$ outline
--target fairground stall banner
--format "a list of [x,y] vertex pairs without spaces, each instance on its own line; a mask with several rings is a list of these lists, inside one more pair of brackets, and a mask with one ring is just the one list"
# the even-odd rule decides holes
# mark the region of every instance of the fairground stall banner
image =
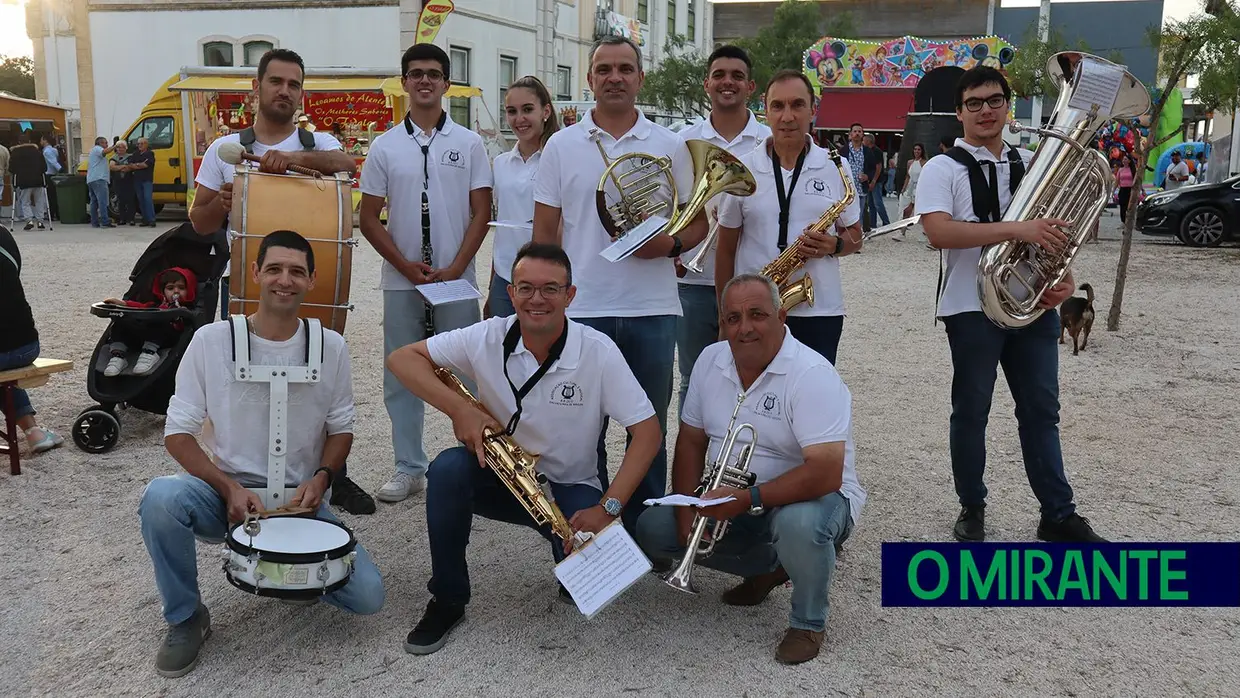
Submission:
[[1002,38],[993,36],[931,41],[909,36],[879,42],[831,37],[820,39],[805,52],[803,69],[820,94],[823,88],[875,87],[882,88],[916,87],[921,78],[938,67],[955,66],[966,70],[980,64],[1003,69],[1015,57],[1015,47]]
[[422,8],[417,25],[415,43],[433,43],[443,23],[455,8],[453,0],[422,0]]

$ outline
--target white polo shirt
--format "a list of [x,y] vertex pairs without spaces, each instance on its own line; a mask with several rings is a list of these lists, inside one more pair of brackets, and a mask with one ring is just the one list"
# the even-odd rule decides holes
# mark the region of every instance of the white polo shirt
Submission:
[[[778,257],[779,204],[769,148],[765,145],[740,158],[757,180],[757,191],[747,198],[725,194],[719,210],[719,225],[742,229],[736,253],[734,273],[757,272]],[[828,152],[812,142],[794,191],[789,192],[790,204],[787,244],[791,246],[807,226],[816,223],[825,211],[846,196],[840,171],[828,156]],[[806,317],[845,315],[839,260],[833,257],[807,260],[804,269],[814,281],[815,305],[803,303],[789,311],[789,316]],[[844,172],[854,188],[854,198],[837,221],[838,225],[851,226],[860,220],[860,193],[846,161],[842,161]],[[781,163],[784,186],[790,185],[795,163]],[[828,233],[835,234],[834,225]],[[797,272],[793,280],[803,275]]]
[[[533,153],[528,160],[521,156],[517,145],[513,149],[496,157],[493,163],[494,190],[497,207],[497,221],[516,224],[532,224],[534,208],[534,185],[542,155],[542,150]],[[523,229],[496,227],[493,234],[493,263],[495,271],[503,280],[511,281],[512,267],[519,249],[531,240],[533,229]]]
[[[220,191],[224,183],[232,183],[236,172],[236,166],[224,162],[217,153],[222,143],[240,143],[240,132],[228,134],[214,140],[205,152],[195,180],[197,184],[216,192]],[[266,145],[256,140],[252,145],[253,154],[260,157],[270,150],[289,152],[304,150],[298,129],[283,141],[274,145]],[[323,151],[344,150],[338,140],[328,133],[314,131],[314,151]],[[258,163],[242,160],[243,165],[251,169],[258,169]],[[226,265],[223,276],[230,276],[230,265]]]
[[[469,197],[472,191],[492,187],[492,176],[489,159],[480,136],[446,118],[442,129],[435,129],[429,137],[414,124],[414,134],[409,133],[403,119],[373,141],[362,169],[360,187],[361,193],[386,198],[388,210],[387,229],[399,251],[407,260],[422,261],[422,235],[421,198],[424,180],[424,159],[420,145],[429,143],[428,153],[430,181],[428,192],[430,202],[432,267],[445,268],[453,262],[463,242],[471,217]],[[416,286],[385,260],[382,267],[381,286],[382,290],[412,290]],[[472,259],[461,277],[476,285],[474,263]]]
[[[679,132],[683,140],[703,140],[720,147],[739,157],[748,153],[763,143],[771,134],[770,128],[757,120],[750,110],[747,124],[733,141],[726,141],[714,128],[709,117]],[[704,258],[702,264],[704,270],[700,273],[687,271],[685,276],[679,279],[679,283],[691,285],[714,286],[715,251],[713,247]],[[718,208],[723,197],[719,195],[706,204],[707,211],[712,230],[717,227]],[[699,251],[699,247],[683,250],[680,256],[682,263],[692,259]]]
[[[852,521],[856,525],[866,498],[866,490],[859,484],[854,465],[854,446],[851,431],[851,393],[829,361],[800,342],[785,328],[783,344],[774,359],[752,385],[737,417],[736,424],[751,423],[759,434],[750,466],[759,484],[771,481],[804,463],[802,448],[818,444],[844,441],[845,453],[841,493],[848,499]],[[728,341],[721,341],[706,347],[694,367],[681,419],[686,424],[704,430],[709,438],[706,463],[712,463],[724,439],[738,395],[743,391]],[[752,442],[747,433],[737,438],[738,445]]]
[[[654,415],[654,408],[613,341],[601,332],[569,320],[566,343],[561,356],[522,400],[522,415],[513,439],[526,450],[541,455],[536,468],[554,482],[565,484],[587,484],[603,491],[597,475],[597,443],[605,415],[627,428]],[[501,424],[506,424],[516,409],[515,397],[503,370],[503,341],[509,329],[516,320],[515,316],[491,318],[471,326],[438,334],[427,340],[427,349],[436,364],[473,379],[478,387],[477,397]],[[539,363],[521,341],[508,361],[508,375],[519,390],[538,369]]]
[[[915,214],[921,215],[937,212],[947,212],[954,221],[977,222],[967,168],[943,153],[930,159],[922,169],[916,191]],[[978,287],[980,258],[983,247],[943,250],[946,262],[945,283],[936,316],[944,317],[967,312],[981,312],[981,307]],[[973,147],[959,137],[954,143],[970,153],[980,163],[990,161],[996,164],[999,203],[1001,211],[1006,211],[1011,201],[1010,183],[1011,175],[1007,152],[1013,146],[1007,145],[999,158],[983,146]],[[1032,151],[1017,148],[1027,169],[1033,155]],[[988,167],[982,164],[983,175],[989,176]]]
[[[595,127],[592,108],[579,122],[552,135],[545,146],[535,185],[534,201],[561,209],[563,217],[563,246],[572,263],[578,293],[568,310],[569,317],[638,317],[658,315],[682,315],[674,263],[671,258],[641,259],[634,255],[613,264],[599,255],[613,242],[600,221],[596,207],[596,191],[606,166],[590,133]],[[618,140],[599,128],[599,135],[610,160],[635,152],[672,157],[672,169],[680,204],[686,202],[691,195],[693,168],[687,147],[677,134],[646,119],[639,109],[636,124]]]

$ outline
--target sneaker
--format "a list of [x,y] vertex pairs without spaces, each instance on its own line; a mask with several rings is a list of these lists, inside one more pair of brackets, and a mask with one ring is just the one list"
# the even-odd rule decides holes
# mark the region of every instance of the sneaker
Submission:
[[133,373],[136,375],[145,375],[151,372],[159,360],[159,354],[153,351],[143,350],[134,365]]
[[106,377],[112,377],[120,374],[128,365],[127,359],[123,356],[113,356],[109,361],[103,372]]
[[341,476],[332,484],[332,494],[330,500],[330,505],[342,507],[347,512],[357,515],[366,515],[373,514],[376,510],[375,500],[358,485],[346,476]]
[[[46,452],[63,444],[64,440],[63,438],[51,430],[46,428],[35,426],[25,431],[26,439],[31,452],[36,453]],[[32,437],[40,435],[41,434],[40,438],[36,439]]]
[[773,589],[787,582],[789,578],[784,568],[780,565],[775,571],[747,578],[743,582],[722,594],[722,600],[725,604],[733,606],[755,606],[761,603]]
[[791,665],[805,662],[817,657],[825,637],[825,631],[813,631],[793,628],[789,628],[777,649],[775,657],[780,663]]
[[193,670],[198,662],[200,649],[211,633],[209,612],[205,606],[200,603],[194,614],[185,622],[170,627],[162,645],[158,651],[156,659],[156,672],[162,676],[170,678],[181,677]]
[[27,222],[23,229],[25,231],[29,231],[33,229],[34,227],[34,223],[32,222]]
[[953,534],[958,541],[965,542],[979,542],[985,540],[984,517],[984,505],[980,506],[963,506],[953,529]]
[[382,502],[394,503],[402,501],[411,495],[426,490],[426,477],[422,475],[415,475],[402,472],[398,472],[377,492],[377,498]]
[[37,224],[37,229],[42,231],[47,229],[43,223],[38,223],[40,224]]
[[1074,513],[1059,521],[1052,521],[1045,517],[1042,518],[1037,530],[1037,537],[1043,541],[1052,542],[1085,543],[1104,543],[1108,541],[1094,532],[1088,520],[1078,514]]
[[418,655],[426,655],[436,652],[444,645],[452,629],[464,619],[465,606],[442,603],[436,599],[432,599],[417,626],[408,634],[404,647],[407,652]]

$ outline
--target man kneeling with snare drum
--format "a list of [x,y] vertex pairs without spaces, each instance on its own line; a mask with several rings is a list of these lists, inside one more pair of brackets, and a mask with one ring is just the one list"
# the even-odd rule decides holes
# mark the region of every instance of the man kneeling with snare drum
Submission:
[[[667,580],[675,587],[692,592],[691,569],[695,560],[683,557],[694,529],[705,526],[700,543],[707,544],[716,520],[729,524],[710,555],[696,556],[698,563],[746,579],[722,595],[728,605],[748,606],[760,604],[773,588],[791,579],[793,586],[789,627],[775,654],[780,663],[795,664],[815,658],[820,650],[829,608],[828,593],[836,561],[835,545],[849,536],[867,497],[854,472],[850,392],[828,360],[794,338],[787,328],[777,286],[763,275],[741,273],[726,284],[721,295],[720,326],[726,339],[704,349],[693,369],[675,449],[672,482],[674,493],[692,494],[719,462],[733,469],[721,484],[700,496],[710,499],[732,496],[736,500],[708,507],[656,507],[646,510],[637,521],[637,539],[648,556],[661,563],[673,558],[681,563]],[[757,444],[746,462],[742,446]],[[720,454],[731,435],[735,437],[734,448]],[[752,486],[730,487],[746,480],[752,475]],[[710,517],[695,521],[698,511]]]
[[[176,390],[167,409],[165,448],[187,472],[153,479],[144,491],[139,509],[143,539],[153,561],[165,619],[171,625],[156,658],[156,671],[166,677],[179,677],[193,670],[210,628],[210,617],[198,591],[195,537],[211,541],[246,542],[266,552],[254,539],[265,528],[283,533],[282,552],[335,558],[346,549],[351,564],[343,579],[329,579],[326,561],[309,574],[284,560],[258,558],[249,591],[286,599],[315,599],[320,591],[325,602],[352,613],[373,614],[383,606],[385,593],[380,573],[364,549],[336,522],[325,497],[353,442],[354,409],[349,351],[340,334],[297,316],[302,300],[315,283],[313,250],[303,236],[291,231],[276,231],[264,238],[250,273],[262,292],[254,315],[215,322],[195,332],[176,374]],[[314,518],[260,518],[254,531],[241,532],[241,523],[252,524],[261,512],[293,506],[318,512]],[[230,582],[247,589],[237,576],[248,561],[243,557],[240,564],[225,562]],[[305,549],[332,540],[331,551]],[[206,452],[195,439],[201,432]]]

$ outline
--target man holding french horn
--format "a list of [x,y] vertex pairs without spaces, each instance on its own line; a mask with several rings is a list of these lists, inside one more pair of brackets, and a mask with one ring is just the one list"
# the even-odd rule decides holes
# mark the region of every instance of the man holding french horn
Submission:
[[[692,592],[691,569],[702,548],[717,544],[699,563],[745,579],[721,597],[728,605],[751,606],[761,603],[772,590],[790,579],[793,585],[789,625],[775,658],[788,665],[816,658],[823,642],[829,605],[828,594],[836,562],[836,546],[850,535],[867,497],[854,472],[850,392],[830,362],[791,335],[775,283],[758,274],[742,274],[726,283],[722,291],[720,323],[726,340],[706,347],[694,368],[677,438],[672,480],[675,493],[694,494],[705,474],[714,485],[716,469],[728,464],[732,482],[747,481],[748,487],[717,486],[701,495],[707,499],[734,498],[724,503],[698,509],[687,507],[653,507],[641,514],[636,539],[656,563],[684,557],[667,580],[675,587]],[[716,521],[729,523],[726,532],[697,530],[714,526]]]

